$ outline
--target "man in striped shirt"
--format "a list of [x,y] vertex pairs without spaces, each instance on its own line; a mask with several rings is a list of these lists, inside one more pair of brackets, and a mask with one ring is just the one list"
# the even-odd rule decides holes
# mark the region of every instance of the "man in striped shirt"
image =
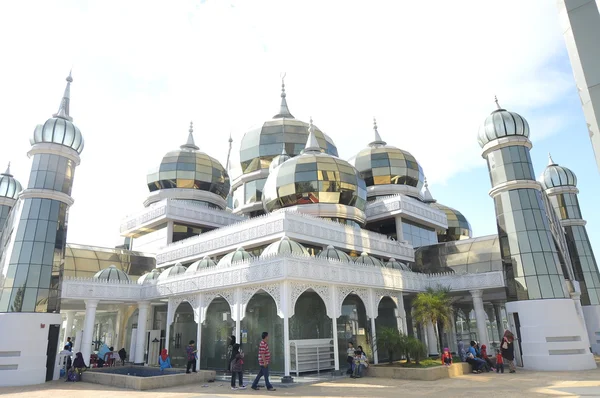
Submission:
[[262,339],[259,345],[258,362],[259,360],[260,370],[251,386],[252,390],[258,390],[258,382],[263,375],[265,379],[265,384],[268,391],[275,391],[269,380],[269,374],[270,354],[268,343],[268,339],[269,337],[268,332],[262,332]]

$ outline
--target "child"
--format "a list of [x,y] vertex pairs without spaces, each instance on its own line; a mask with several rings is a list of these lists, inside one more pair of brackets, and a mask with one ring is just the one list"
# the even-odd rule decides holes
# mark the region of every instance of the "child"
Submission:
[[483,359],[487,364],[487,365],[493,372],[495,369],[492,362],[488,356],[487,353],[487,347],[485,344],[481,346],[480,355],[481,353],[481,359]]
[[187,361],[186,370],[186,374],[191,374],[190,369],[191,367],[193,373],[197,373],[196,368],[196,355],[197,351],[195,348],[195,342],[194,340],[190,340],[189,344],[186,348]]
[[354,374],[353,373],[354,367],[353,365],[354,363],[354,359],[355,353],[354,355],[355,350],[352,342],[348,342],[347,354],[347,358],[348,368],[346,373],[350,375]]
[[363,370],[368,367],[368,364],[366,356],[362,351],[358,350],[356,352],[355,350],[354,363],[354,371],[352,376],[350,377],[355,378],[360,378]]
[[448,348],[444,348],[444,351],[441,358],[442,364],[445,366],[451,366],[452,364],[452,356]]
[[500,373],[498,372],[504,373],[504,366],[502,354],[501,354],[499,349],[496,349],[496,373]]
[[[231,389],[234,390],[242,389],[246,389],[246,387],[243,383],[243,374],[244,354],[240,348],[240,344],[235,343],[232,348],[232,354],[233,359],[230,364],[231,374]],[[239,382],[239,387],[236,387],[235,381],[237,375]]]

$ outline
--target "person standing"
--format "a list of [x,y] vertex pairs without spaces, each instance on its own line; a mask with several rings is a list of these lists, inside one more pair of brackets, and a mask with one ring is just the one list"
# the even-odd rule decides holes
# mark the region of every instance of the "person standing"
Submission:
[[68,350],[71,352],[72,352],[73,342],[72,344],[71,337],[67,337],[66,347],[67,346],[68,346]]
[[265,380],[265,384],[268,391],[275,391],[269,380],[269,375],[270,353],[268,343],[269,336],[268,332],[262,332],[262,339],[259,345],[259,349],[258,358],[260,369],[251,387],[254,390],[258,390],[258,383],[260,378],[264,376]]
[[193,373],[197,373],[196,366],[196,355],[197,351],[195,347],[195,342],[194,340],[190,340],[189,344],[186,348],[187,360],[186,373],[190,375],[190,369],[191,367]]
[[[234,359],[230,362],[231,376],[231,389],[234,390],[242,389],[246,389],[246,387],[243,383],[243,368],[244,360],[243,362],[244,354],[242,350],[241,351],[240,345],[236,343],[232,348],[232,355]],[[239,380],[239,387],[236,387],[236,376]]]
[[509,373],[516,373],[514,361],[514,337],[513,333],[508,330],[506,330],[503,337],[501,347],[501,351],[504,362],[508,364],[510,371]]

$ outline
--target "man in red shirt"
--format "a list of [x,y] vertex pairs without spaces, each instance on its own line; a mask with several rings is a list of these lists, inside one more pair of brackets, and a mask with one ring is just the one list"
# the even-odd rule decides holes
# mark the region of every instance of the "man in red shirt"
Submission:
[[258,382],[263,375],[265,379],[265,384],[268,391],[275,391],[269,380],[269,374],[270,354],[268,343],[268,339],[269,337],[268,332],[262,332],[262,339],[259,345],[258,362],[259,360],[260,370],[251,386],[252,390],[258,390]]

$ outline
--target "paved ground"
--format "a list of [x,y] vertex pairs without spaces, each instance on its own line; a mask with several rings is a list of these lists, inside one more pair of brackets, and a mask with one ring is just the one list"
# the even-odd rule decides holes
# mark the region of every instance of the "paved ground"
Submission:
[[600,397],[600,369],[591,371],[573,372],[532,372],[520,371],[515,374],[491,374],[469,375],[437,382],[427,382],[387,379],[365,378],[356,380],[344,378],[327,380],[323,379],[313,384],[304,383],[292,388],[280,388],[275,392],[244,390],[246,391],[231,391],[228,384],[218,381],[204,388],[199,385],[190,385],[143,392],[117,389],[100,385],[82,382],[78,383],[52,382],[37,386],[29,387],[0,388],[0,394],[4,397],[35,398],[71,398],[90,397],[94,398],[135,397],[153,398],[240,397],[342,397],[346,398],[361,397],[448,397],[466,397],[484,394],[488,397],[522,397],[575,396]]

